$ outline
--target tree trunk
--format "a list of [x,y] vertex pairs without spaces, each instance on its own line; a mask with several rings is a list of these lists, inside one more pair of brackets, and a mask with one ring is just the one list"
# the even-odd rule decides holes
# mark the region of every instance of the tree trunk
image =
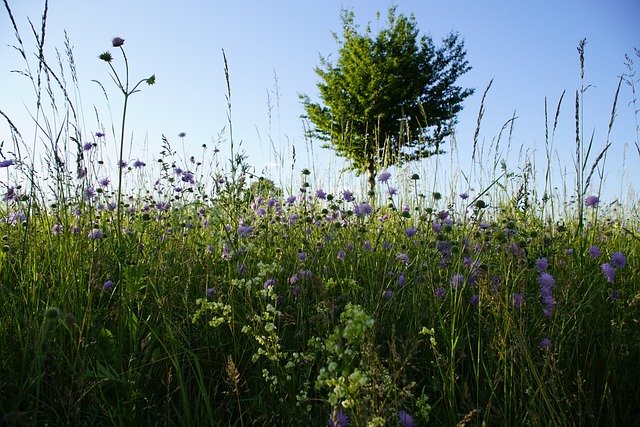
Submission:
[[367,172],[369,188],[369,204],[373,207],[375,203],[375,185],[376,171],[375,164],[373,160],[369,160],[367,167]]

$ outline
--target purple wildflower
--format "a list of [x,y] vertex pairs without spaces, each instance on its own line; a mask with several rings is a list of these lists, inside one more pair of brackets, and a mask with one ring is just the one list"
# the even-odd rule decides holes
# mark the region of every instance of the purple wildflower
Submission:
[[300,218],[301,217],[297,214],[294,214],[290,215],[288,222],[289,225],[292,226],[295,224],[296,220]]
[[401,273],[398,277],[398,286],[399,288],[403,288],[405,285],[405,278],[404,274]]
[[465,200],[470,196],[466,193],[462,193],[460,195],[459,193],[459,197],[463,200]]
[[388,191],[388,195],[391,197],[397,194],[397,189],[393,187],[389,187]]
[[555,281],[553,276],[550,273],[542,272],[538,279],[538,283],[539,283],[541,287],[547,288],[551,288],[555,285]]
[[86,176],[87,172],[86,168],[79,168],[77,171],[77,178],[80,179],[84,178]]
[[54,224],[51,231],[53,235],[57,235],[62,234],[64,229],[62,224]]
[[391,175],[392,174],[386,171],[381,173],[380,174],[377,179],[378,181],[382,183],[385,183],[390,179]]
[[317,191],[316,189],[316,196],[318,199],[325,200],[326,198],[326,194],[322,189],[318,189]]
[[208,297],[212,297],[215,293],[215,289],[211,287],[206,289],[206,296]]
[[310,269],[309,271],[308,269],[306,270],[299,270],[299,273],[300,277],[306,280],[309,280],[313,275],[313,274]]
[[106,135],[102,132],[96,132],[95,135],[97,138],[101,138],[105,136]]
[[7,192],[3,195],[2,200],[5,201],[20,201],[20,197],[18,193],[16,193],[15,188],[14,186],[11,186],[7,187]]
[[435,221],[434,221],[432,225],[432,228],[436,233],[440,233],[442,230],[442,226],[439,222]]
[[305,261],[307,257],[306,253],[303,251],[298,254],[298,259],[301,261]]
[[184,132],[180,132],[178,135],[178,137],[182,138],[186,137],[187,134]]
[[393,295],[393,291],[391,290],[386,290],[384,294],[385,299],[389,300],[390,299],[391,299]]
[[403,253],[398,253],[396,256],[397,259],[402,260],[405,264],[409,264],[410,260],[408,256],[409,255],[407,255]]
[[158,211],[163,212],[167,211],[169,207],[168,203],[164,201],[158,201],[155,203],[155,207]]
[[296,200],[296,196],[291,196],[287,198],[286,201],[287,204],[293,204]]
[[415,235],[417,231],[417,227],[414,226],[408,227],[405,232],[405,236],[409,238],[413,238]]
[[301,287],[297,285],[296,285],[292,287],[291,291],[291,295],[294,297],[296,297],[300,295],[301,291]]
[[372,207],[367,203],[366,202],[362,204],[355,207],[354,212],[358,217],[370,215],[373,211]]
[[348,190],[344,190],[343,193],[343,197],[345,201],[350,202],[354,200],[352,192]]
[[237,233],[239,237],[245,237],[249,235],[253,232],[253,226],[250,226],[240,225],[237,230]]
[[91,240],[96,240],[100,239],[104,237],[104,233],[99,229],[93,229],[89,232],[88,237]]
[[347,415],[342,412],[342,409],[341,409],[337,411],[334,410],[333,414],[331,416],[328,421],[328,426],[331,427],[345,427],[349,425],[350,423]]
[[264,289],[267,289],[274,286],[276,284],[276,280],[271,278],[266,281],[265,282],[263,286]]
[[222,255],[221,253],[221,258],[228,261],[229,260],[231,259],[231,248],[229,244],[226,244],[223,248]]
[[513,304],[515,308],[519,308],[522,304],[524,302],[524,298],[521,294],[517,293],[514,293],[512,297],[513,299]]
[[462,274],[454,274],[452,277],[451,281],[451,285],[454,290],[457,290],[463,284],[464,280],[464,275]]
[[195,185],[195,181],[193,173],[189,172],[184,172],[181,179],[182,181],[193,185],[194,183]]
[[598,247],[594,245],[589,248],[588,252],[592,259],[593,257],[594,259],[599,257],[601,253],[599,247]]
[[337,254],[337,258],[342,261],[344,261],[346,255],[344,250],[339,250]]
[[26,220],[26,216],[22,211],[18,211],[16,212],[10,212],[6,218],[6,222],[12,225],[23,224]]
[[611,300],[617,300],[619,298],[619,294],[618,291],[614,290],[612,290],[608,295]]
[[590,207],[595,207],[597,206],[599,202],[599,198],[596,196],[593,195],[591,196],[586,197],[585,202],[585,206]]
[[620,252],[616,252],[612,254],[611,261],[611,265],[616,268],[624,268],[626,265],[627,261],[625,255]]
[[449,254],[450,252],[451,246],[450,242],[444,240],[440,240],[436,242],[436,247],[439,252],[443,254]]
[[136,160],[133,164],[133,167],[136,168],[141,168],[147,165],[146,164],[146,163],[140,160]]
[[442,296],[446,293],[446,291],[444,287],[439,287],[435,289],[434,294],[435,297],[438,298]]
[[470,300],[470,304],[473,305],[478,305],[479,303],[479,295],[477,294],[475,294],[471,296]]
[[536,268],[537,268],[539,272],[543,272],[547,269],[548,265],[548,261],[547,259],[543,257],[536,260]]
[[540,286],[540,296],[545,306],[543,309],[543,312],[546,317],[551,317],[553,309],[555,309],[555,300],[552,294],[552,288],[555,287],[555,281],[553,276],[550,273],[542,272],[538,279],[538,282]]
[[84,151],[88,151],[92,149],[95,146],[91,143],[88,142],[84,144],[82,148],[83,148]]
[[111,280],[107,280],[103,285],[102,289],[104,290],[102,291],[107,291],[111,289],[114,285],[115,283]]
[[413,427],[414,425],[414,420],[412,416],[404,410],[400,410],[398,414],[399,419],[398,420],[399,425],[403,427]]
[[10,159],[6,160],[0,160],[0,168],[5,168],[14,165],[14,160]]
[[541,349],[548,350],[550,349],[552,344],[550,340],[550,339],[545,337],[540,341],[538,345],[539,345]]
[[83,193],[84,200],[93,200],[96,196],[96,192],[94,188],[92,187],[86,187]]
[[105,187],[106,187],[110,184],[110,180],[108,178],[104,178],[99,181],[100,186],[104,188]]
[[610,283],[614,282],[615,276],[615,270],[609,263],[605,263],[601,265],[601,267],[602,271],[607,280],[607,282],[611,282]]

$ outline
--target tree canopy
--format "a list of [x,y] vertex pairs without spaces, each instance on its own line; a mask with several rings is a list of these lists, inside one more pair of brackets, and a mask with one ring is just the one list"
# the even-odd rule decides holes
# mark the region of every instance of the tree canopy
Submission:
[[473,89],[464,89],[455,84],[459,77],[470,69],[463,43],[457,33],[451,33],[442,40],[442,45],[436,48],[430,36],[420,36],[414,16],[396,15],[396,7],[391,7],[388,12],[387,26],[374,35],[369,24],[364,33],[359,33],[354,20],[354,12],[343,9],[341,13],[343,28],[342,38],[334,32],[334,37],[339,45],[338,57],[335,63],[322,56],[315,70],[321,80],[318,84],[321,103],[314,102],[306,95],[300,95],[307,117],[313,125],[309,130],[310,136],[326,141],[341,156],[351,159],[351,168],[361,173],[367,172],[371,191],[375,184],[375,176],[380,169],[442,153],[440,146],[453,129],[457,113],[462,110],[462,101],[473,93]]

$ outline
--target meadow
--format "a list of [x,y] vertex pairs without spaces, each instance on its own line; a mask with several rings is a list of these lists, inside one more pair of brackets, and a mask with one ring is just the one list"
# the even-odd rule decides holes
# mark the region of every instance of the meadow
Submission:
[[[114,79],[125,99],[118,139],[100,127],[86,131],[70,95],[72,88],[55,68],[73,70],[73,54],[67,44],[65,60],[51,66],[42,56],[26,75],[38,90],[38,105],[56,104],[60,119],[38,119],[39,141],[28,143],[3,111],[13,138],[0,149],[0,219],[0,425],[123,425],[132,426],[261,425],[338,426],[501,425],[510,426],[637,425],[640,411],[640,225],[637,201],[602,203],[596,182],[608,145],[595,157],[593,143],[576,137],[576,185],[570,201],[553,192],[550,175],[527,164],[512,168],[497,160],[474,190],[459,194],[454,185],[430,181],[428,175],[395,168],[379,173],[375,195],[341,184],[322,189],[310,169],[301,167],[292,182],[278,183],[254,173],[240,147],[229,136],[219,142],[232,146],[230,159],[220,159],[217,147],[203,146],[200,154],[174,149],[181,137],[164,139],[156,160],[124,159],[126,106],[130,95],[152,81],[150,77],[129,88],[129,74]],[[119,146],[117,159],[107,158],[106,142]],[[35,159],[36,143],[43,154],[41,166]],[[123,46],[114,38],[115,58]],[[18,35],[17,50],[26,52]],[[118,164],[115,176],[108,168]]]

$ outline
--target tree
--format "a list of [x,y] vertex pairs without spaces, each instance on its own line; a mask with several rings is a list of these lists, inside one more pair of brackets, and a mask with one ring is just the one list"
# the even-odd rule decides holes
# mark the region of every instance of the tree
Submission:
[[457,114],[462,108],[462,101],[473,93],[473,89],[464,89],[454,84],[469,68],[463,43],[457,33],[452,33],[442,40],[442,46],[436,48],[430,36],[420,37],[414,16],[396,15],[396,7],[388,10],[388,25],[374,37],[369,24],[363,34],[358,33],[353,11],[341,10],[343,29],[342,39],[334,32],[334,37],[340,46],[337,63],[333,63],[321,55],[320,64],[315,70],[322,81],[317,85],[322,103],[313,103],[307,95],[300,96],[306,112],[305,116],[313,125],[309,130],[309,136],[330,142],[325,147],[333,147],[339,155],[351,159],[351,168],[359,173],[367,173],[370,190],[374,191],[376,172],[390,165],[399,165],[443,152],[440,147],[446,137],[451,134]]

